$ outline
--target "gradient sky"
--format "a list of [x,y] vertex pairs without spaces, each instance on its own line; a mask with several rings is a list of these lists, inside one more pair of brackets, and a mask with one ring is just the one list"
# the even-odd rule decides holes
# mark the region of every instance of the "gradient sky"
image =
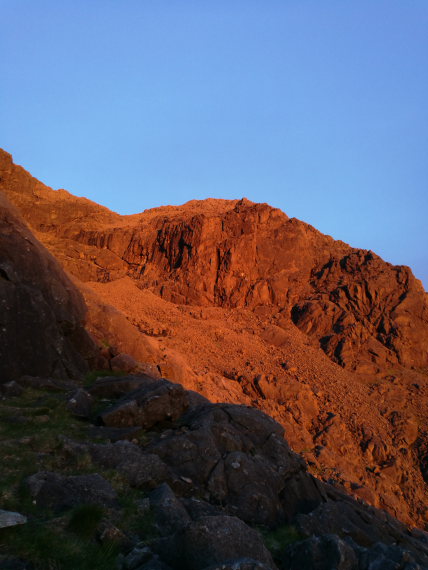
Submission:
[[389,262],[410,265],[428,290],[428,0],[359,0],[0,0],[3,26],[0,35],[0,146],[12,153],[16,162],[53,188],[63,188],[103,204],[120,213],[135,213],[157,205],[178,204],[198,197],[246,198],[269,203],[354,246],[373,250]]

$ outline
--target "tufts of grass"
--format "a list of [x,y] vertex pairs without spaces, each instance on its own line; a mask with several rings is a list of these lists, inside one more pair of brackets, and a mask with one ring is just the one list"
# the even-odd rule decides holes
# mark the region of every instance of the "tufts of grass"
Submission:
[[127,373],[124,371],[102,370],[92,370],[86,374],[85,379],[84,386],[87,388],[93,385],[97,378],[108,377],[112,376],[119,377],[126,376]]
[[33,521],[23,525],[0,530],[0,553],[7,546],[8,554],[19,557],[33,563],[36,570],[92,570],[114,570],[116,566],[116,560],[118,553],[118,546],[110,543],[100,544],[93,540],[85,537],[78,537],[73,533],[63,529],[57,520],[54,525],[44,521]]
[[85,504],[77,506],[72,512],[67,526],[67,530],[73,533],[80,538],[88,540],[95,537],[96,532],[104,515],[104,510],[102,506],[94,504]]
[[[20,396],[0,402],[0,455],[3,460],[0,472],[0,504],[3,509],[20,512],[30,518],[27,524],[0,530],[0,559],[5,556],[15,556],[31,562],[36,570],[113,570],[121,544],[100,543],[96,537],[105,517],[125,533],[150,540],[155,534],[152,513],[141,508],[142,492],[130,488],[126,478],[115,470],[104,470],[93,464],[89,453],[73,454],[67,453],[62,435],[78,441],[87,441],[86,423],[73,417],[67,409],[64,394],[49,393],[38,390],[28,389]],[[74,475],[97,472],[108,480],[117,491],[121,507],[120,512],[105,511],[97,505],[82,505],[59,516],[34,504],[25,481],[26,477],[38,471],[52,471],[68,475]]]
[[5,402],[0,402],[0,455],[3,460],[0,472],[0,503],[4,509],[23,511],[27,514],[33,513],[32,501],[23,494],[21,482],[28,476],[39,470],[54,471],[58,470],[63,472],[77,466],[70,465],[70,461],[61,453],[62,443],[60,436],[64,435],[77,440],[85,439],[85,425],[71,416],[67,410],[65,396],[28,389],[21,396],[9,399]]
[[304,538],[293,525],[284,525],[272,530],[263,532],[265,544],[272,554],[277,561],[285,547],[301,540]]
[[139,505],[144,496],[144,494],[137,490],[128,488],[127,491],[119,494],[119,501],[121,508],[121,517],[119,523],[119,527],[132,534],[134,534],[145,540],[149,540],[158,536],[152,511],[149,509],[141,512]]

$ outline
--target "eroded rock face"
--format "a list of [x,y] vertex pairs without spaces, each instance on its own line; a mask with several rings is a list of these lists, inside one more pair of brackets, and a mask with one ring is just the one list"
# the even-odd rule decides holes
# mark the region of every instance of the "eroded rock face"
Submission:
[[425,366],[428,361],[427,335],[428,312],[427,295],[408,267],[390,265],[371,252],[360,250],[351,250],[342,257],[332,258],[323,266],[312,270],[313,291],[308,297],[293,307],[292,313],[293,321],[305,332],[318,339],[322,347],[331,358],[343,366],[362,369],[378,364],[399,362],[405,366]]
[[41,234],[43,240],[69,271],[83,280],[111,281],[129,274],[142,287],[149,287],[165,299],[180,303],[254,308],[266,305],[285,309],[299,327],[316,340],[329,357],[342,366],[364,369],[379,365],[399,363],[406,366],[426,367],[428,363],[428,302],[422,286],[407,267],[390,265],[369,251],[354,249],[321,233],[297,219],[290,219],[282,212],[265,204],[255,204],[245,199],[230,201],[223,200],[193,201],[181,207],[158,208],[133,216],[120,216],[83,198],[77,198],[63,190],[54,192],[12,162],[10,155],[0,151],[0,170],[3,189],[20,210],[26,221]]
[[0,192],[0,382],[6,382],[26,374],[64,378],[71,377],[80,377],[87,369],[85,358],[92,356],[94,347],[83,326],[85,310],[81,296],[54,258],[38,241],[25,225],[14,208]]

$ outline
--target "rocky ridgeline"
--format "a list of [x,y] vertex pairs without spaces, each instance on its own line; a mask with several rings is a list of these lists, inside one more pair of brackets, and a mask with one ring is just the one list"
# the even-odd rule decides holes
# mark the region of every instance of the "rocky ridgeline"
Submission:
[[427,295],[408,267],[390,265],[370,251],[355,249],[319,232],[309,225],[265,204],[255,204],[245,199],[192,201],[181,207],[161,207],[132,216],[120,216],[84,198],[77,198],[63,190],[55,192],[30,176],[25,170],[14,165],[10,154],[0,151],[1,186],[11,201],[18,206],[24,218],[69,271],[85,281],[108,281],[129,275],[142,287],[149,287],[164,298],[174,302],[204,306],[249,307],[269,306],[272,312],[281,310],[290,315],[296,325],[314,339],[330,358],[342,366],[363,371],[396,364],[424,368],[428,366],[428,308]]
[[[308,474],[304,461],[289,448],[280,425],[260,411],[245,406],[210,403],[198,394],[184,390],[180,385],[145,375],[99,378],[87,389],[51,379],[25,376],[3,387],[2,415],[13,408],[16,415],[29,390],[38,404],[46,393],[55,394],[58,402],[63,402],[66,416],[79,418],[83,430],[78,440],[65,433],[57,433],[57,444],[48,452],[40,453],[35,440],[26,442],[37,458],[21,486],[21,497],[27,495],[32,513],[0,512],[0,521],[5,520],[0,558],[1,569],[68,568],[53,548],[48,562],[37,549],[16,551],[16,537],[27,524],[36,524],[35,537],[42,526],[63,542],[80,529],[73,528],[71,514],[84,507],[98,508],[100,513],[86,544],[96,543],[109,554],[101,567],[134,570],[202,569],[245,570],[267,569],[300,570],[363,570],[380,569],[415,570],[428,568],[428,536],[423,532],[409,529],[385,513],[352,499],[333,486],[321,482]],[[130,528],[117,488],[117,475],[121,478],[121,497],[132,497],[134,526]],[[62,468],[35,470],[54,460]],[[86,568],[83,549],[81,563],[72,567]]]

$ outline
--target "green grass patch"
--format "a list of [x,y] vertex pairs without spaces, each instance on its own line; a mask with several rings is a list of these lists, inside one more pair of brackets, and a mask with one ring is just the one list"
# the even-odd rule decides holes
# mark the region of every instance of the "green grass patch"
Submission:
[[94,504],[87,504],[76,507],[72,512],[66,529],[82,539],[89,539],[94,538],[98,527],[104,515],[104,510],[102,506]]
[[[96,538],[105,518],[127,535],[133,535],[148,540],[156,535],[152,513],[147,509],[141,508],[142,492],[130,487],[125,477],[113,469],[103,469],[93,464],[89,453],[68,453],[62,436],[78,441],[88,441],[87,422],[75,418],[67,409],[67,398],[65,394],[27,388],[21,396],[0,400],[0,455],[3,459],[0,474],[0,505],[2,509],[20,512],[30,518],[27,524],[0,530],[0,567],[2,556],[15,556],[31,562],[36,570],[113,570],[121,544],[101,544]],[[35,504],[24,479],[39,471],[51,471],[65,475],[77,475],[97,472],[111,483],[118,494],[121,511],[108,510],[96,505],[81,505],[59,516]],[[112,375],[111,371],[104,371],[105,376]],[[98,402],[105,408],[106,402]],[[123,373],[113,373],[119,377]]]
[[268,530],[262,531],[264,538],[265,545],[270,551],[275,559],[278,560],[285,547],[301,540],[304,538],[298,530],[292,525],[284,525],[272,530]]
[[125,376],[128,374],[124,371],[100,370],[92,370],[86,374],[85,379],[84,386],[87,388],[93,385],[97,378],[110,377],[120,377]]
[[142,539],[149,540],[158,536],[152,511],[148,509],[142,512],[141,507],[141,502],[145,496],[142,492],[128,487],[119,494],[119,501],[121,508],[121,516],[118,522],[119,527],[132,534],[138,535]]
[[49,393],[28,389],[20,397],[10,398],[6,401],[0,401],[0,455],[3,459],[0,474],[0,503],[2,508],[12,510],[25,510],[27,515],[33,511],[32,502],[23,496],[21,482],[28,476],[40,470],[53,471],[57,470],[64,471],[68,464],[61,452],[62,443],[59,436],[63,435],[78,440],[84,439],[86,431],[84,423],[72,417],[66,408],[66,401],[63,395]]
[[23,525],[0,530],[0,551],[3,555],[6,547],[9,555],[17,556],[33,563],[36,570],[112,570],[116,568],[116,559],[119,551],[118,546],[112,543],[100,544],[94,540],[83,537],[79,537],[63,528],[60,521],[56,520],[50,523],[46,521],[33,521]]

